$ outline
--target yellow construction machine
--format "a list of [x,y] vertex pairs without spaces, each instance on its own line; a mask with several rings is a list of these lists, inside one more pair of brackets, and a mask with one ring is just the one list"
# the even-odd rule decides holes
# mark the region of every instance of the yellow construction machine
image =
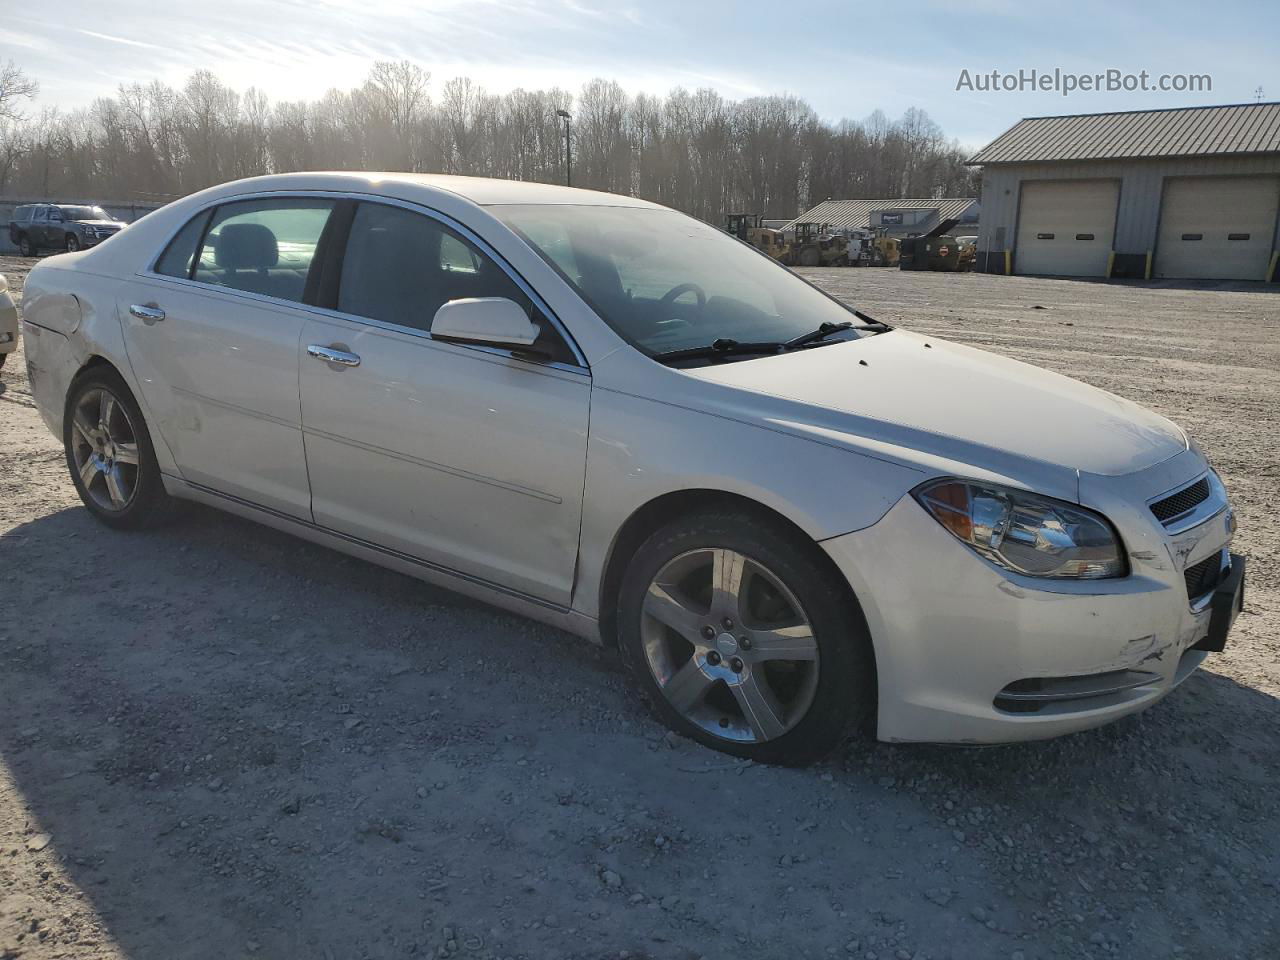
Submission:
[[811,222],[803,222],[794,224],[794,231],[787,257],[781,261],[790,266],[814,267],[819,266],[850,266],[849,241],[844,237],[834,234],[830,225]]
[[781,231],[763,226],[761,214],[736,213],[727,215],[725,231],[781,262],[787,262],[789,247]]

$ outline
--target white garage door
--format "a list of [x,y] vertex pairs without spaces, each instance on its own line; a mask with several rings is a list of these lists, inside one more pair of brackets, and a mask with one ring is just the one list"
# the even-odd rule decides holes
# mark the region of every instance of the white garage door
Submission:
[[1112,248],[1119,189],[1119,180],[1076,180],[1072,181],[1022,181],[1018,231],[1014,265],[1017,273],[1068,276],[1105,276]]
[[1154,272],[1155,277],[1265,280],[1270,260],[1280,194],[1280,177],[1192,177],[1167,179],[1164,186]]

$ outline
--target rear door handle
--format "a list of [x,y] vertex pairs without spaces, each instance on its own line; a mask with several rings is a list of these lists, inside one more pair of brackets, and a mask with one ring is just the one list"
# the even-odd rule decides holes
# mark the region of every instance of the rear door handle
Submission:
[[358,355],[342,349],[316,344],[312,344],[307,346],[307,352],[309,356],[331,363],[354,367],[360,365],[361,359]]
[[131,315],[149,325],[164,320],[166,315],[164,310],[153,304],[133,304],[128,308]]

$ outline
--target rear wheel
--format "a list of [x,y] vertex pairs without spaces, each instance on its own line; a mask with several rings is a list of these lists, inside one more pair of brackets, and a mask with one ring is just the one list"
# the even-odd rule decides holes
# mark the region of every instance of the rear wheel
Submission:
[[79,250],[81,246],[78,237],[74,234],[67,234],[65,242],[65,250],[68,252],[75,252]]
[[165,491],[153,449],[140,408],[122,378],[108,366],[92,367],[73,380],[64,417],[64,443],[67,463],[78,494],[91,513],[104,524],[122,528],[138,528],[152,524],[166,516],[171,502]]
[[22,233],[18,240],[18,244],[20,255],[24,257],[32,257],[36,255],[36,250],[28,235]]
[[821,256],[819,251],[813,247],[809,247],[802,250],[799,255],[799,265],[806,267],[815,267],[820,264]]
[[635,555],[624,578],[619,603],[620,640],[627,661],[662,719],[674,729],[714,749],[766,763],[803,764],[823,756],[839,743],[856,723],[870,719],[874,705],[875,669],[866,627],[847,589],[814,554],[814,547],[779,522],[742,513],[728,512],[680,519],[654,533]]

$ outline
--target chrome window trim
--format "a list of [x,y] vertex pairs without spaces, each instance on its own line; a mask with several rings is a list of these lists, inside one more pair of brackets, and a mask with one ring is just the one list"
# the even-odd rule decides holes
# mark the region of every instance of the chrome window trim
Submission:
[[[579,346],[563,323],[533,286],[490,244],[468,227],[447,214],[419,203],[376,194],[346,191],[298,190],[275,190],[231,195],[212,200],[189,212],[175,228],[168,233],[157,251],[135,275],[154,280],[191,286],[203,290],[215,290],[231,296],[244,296],[272,305],[285,305],[350,321],[412,334],[433,340],[429,331],[389,323],[295,301],[158,273],[155,267],[177,235],[193,218],[221,205],[241,201],[280,198],[350,200],[400,207],[425,216],[454,230],[476,246],[500,268],[549,320],[555,330],[568,346],[577,363],[551,362],[530,364],[583,373],[589,373],[589,365]],[[509,349],[464,344],[465,348],[521,360]]]
[[1146,505],[1150,513],[1152,505],[1177,493],[1207,478],[1210,490],[1207,498],[1185,513],[1171,519],[1168,524],[1163,523],[1151,513],[1152,519],[1169,535],[1180,534],[1212,519],[1229,507],[1229,502],[1225,488],[1215,471],[1211,469],[1198,475],[1189,481],[1181,483],[1147,500]]
[[464,344],[438,340],[430,336],[429,331],[370,318],[353,315],[330,309],[242,290],[157,274],[139,274],[143,279],[190,288],[192,292],[202,295],[243,300],[262,306],[288,309],[316,319],[339,320],[418,338],[439,348],[450,350],[464,350],[512,360],[525,365],[533,372],[554,370],[590,379],[590,368],[557,361],[531,361],[515,355],[514,351],[505,348],[476,344]]

